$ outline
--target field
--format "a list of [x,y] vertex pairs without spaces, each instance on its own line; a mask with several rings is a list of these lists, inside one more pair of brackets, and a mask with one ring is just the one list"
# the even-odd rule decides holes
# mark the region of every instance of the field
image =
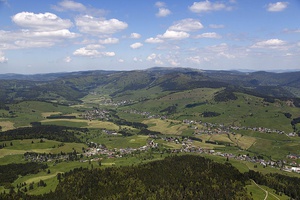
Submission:
[[32,122],[37,122],[43,120],[48,114],[55,113],[60,113],[65,114],[76,113],[76,110],[68,106],[64,106],[52,103],[43,102],[37,101],[24,101],[19,103],[8,105],[9,109],[8,111],[4,110],[0,110],[0,115],[5,116],[1,119],[0,117],[0,123],[5,123],[4,126],[7,130],[8,129],[12,128],[12,123],[14,128],[26,126],[30,126],[31,121]]
[[149,126],[149,130],[160,132],[163,134],[181,135],[183,131],[187,129],[188,127],[187,125],[183,125],[180,121],[170,120],[151,119],[149,120],[142,121]]
[[41,143],[41,139],[23,139],[25,140],[20,140],[4,141],[7,145],[7,147],[3,149],[0,150],[0,158],[2,158],[11,155],[20,155],[25,153],[26,152],[47,153],[57,154],[61,152],[73,152],[71,151],[75,150],[78,152],[82,152],[82,147],[83,147],[87,148],[85,144],[77,143],[64,143],[56,141],[43,139]]

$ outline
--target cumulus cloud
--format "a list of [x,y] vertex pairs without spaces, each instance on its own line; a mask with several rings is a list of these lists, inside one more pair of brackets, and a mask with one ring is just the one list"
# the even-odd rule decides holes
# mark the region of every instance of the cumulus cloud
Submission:
[[163,2],[157,2],[156,1],[155,6],[159,8],[158,12],[156,14],[157,17],[165,17],[171,14],[171,11],[170,10],[166,8],[166,4]]
[[12,17],[12,21],[24,29],[12,31],[0,31],[0,42],[2,43],[2,47],[8,49],[32,48],[45,47],[49,47],[54,45],[57,43],[65,41],[67,39],[71,39],[75,38],[79,36],[79,34],[71,32],[68,28],[72,27],[72,22],[67,19],[63,19],[54,14],[50,13],[38,13],[38,14],[30,12],[20,12]]
[[165,42],[161,39],[156,37],[156,38],[151,37],[147,39],[144,41],[147,43],[157,44],[155,43],[161,43]]
[[76,26],[78,27],[81,32],[95,35],[102,34],[112,34],[123,30],[127,28],[128,26],[128,24],[117,19],[113,19],[105,20],[107,19],[98,18],[88,15],[83,15],[85,16],[80,16],[75,19]]
[[237,57],[235,55],[223,52],[221,52],[217,55],[222,56],[228,59],[233,59]]
[[159,10],[156,14],[157,17],[165,17],[171,14],[171,11],[169,9],[165,8],[159,8]]
[[286,42],[282,40],[278,39],[268,39],[270,40],[266,40],[258,42],[251,46],[253,48],[264,48],[277,49],[281,49],[285,47]]
[[182,31],[186,32],[195,31],[199,30],[203,28],[203,26],[200,21],[199,21],[195,19],[188,18],[186,19],[185,19],[175,22],[175,24],[170,27],[169,26],[169,30],[174,31]]
[[267,11],[272,12],[278,12],[282,11],[286,9],[288,5],[288,2],[278,2],[274,3],[269,3],[267,6]]
[[199,35],[198,35],[194,38],[211,38],[218,39],[222,37],[218,34],[214,32],[206,32],[208,33],[203,33]]
[[70,58],[72,57],[68,56],[64,58],[64,62],[69,63],[73,60]]
[[138,42],[139,43],[135,43],[129,46],[133,49],[137,49],[143,46],[143,44]]
[[53,6],[53,10],[54,9],[58,11],[63,11],[68,10],[73,11],[77,11],[81,12],[86,10],[87,9],[83,4],[69,0],[64,0],[60,2],[59,1],[58,6]]
[[163,2],[158,1],[158,2],[155,3],[155,6],[159,8],[161,7],[165,7],[167,5]]
[[78,35],[78,34],[73,33],[68,30],[62,30],[43,32],[28,30],[23,30],[19,31],[0,31],[0,49],[13,49],[28,48],[49,47],[54,45],[65,40],[66,39],[71,39],[79,36]]
[[5,56],[3,52],[0,51],[0,63],[6,63],[8,60]]
[[161,60],[161,56],[159,53],[158,55],[154,53],[150,54],[147,58],[147,61],[151,61],[155,63],[157,65],[163,65],[163,62]]
[[61,29],[63,30],[49,31],[32,32],[28,32],[33,35],[31,36],[34,37],[45,37],[49,38],[47,37],[60,38],[74,38],[78,36],[78,34],[70,32],[70,31],[66,29]]
[[16,40],[14,43],[14,48],[18,49],[23,48],[33,48],[50,47],[52,46],[56,43],[49,41],[43,41],[27,40]]
[[191,62],[194,63],[198,64],[202,63],[203,59],[199,56],[192,56],[187,58],[186,59],[186,60]]
[[190,34],[186,32],[182,31],[176,31],[168,30],[162,35],[157,36],[160,38],[166,39],[179,40],[187,38],[191,35]]
[[135,57],[134,56],[133,61],[138,62],[143,62],[143,60],[139,58]]
[[138,39],[142,36],[140,34],[136,33],[131,33],[130,38],[134,39]]
[[91,57],[91,58],[104,56],[108,56],[110,57],[115,56],[115,53],[113,52],[99,52],[98,50],[94,49],[89,49],[89,47],[85,47],[78,49],[73,52],[73,55],[78,56]]
[[30,29],[32,29],[36,31],[52,31],[70,28],[72,26],[72,22],[70,20],[66,19],[62,19],[56,15],[51,13],[45,12],[47,13],[41,13],[37,14],[30,12],[20,12],[22,13],[18,13],[12,17],[12,21],[18,25],[25,28]]
[[102,44],[115,44],[119,43],[119,39],[117,38],[108,38],[100,40],[99,39],[99,43]]
[[216,2],[217,3],[213,3],[207,0],[206,1],[194,2],[192,6],[189,7],[190,11],[194,12],[195,13],[209,12],[212,11],[227,10],[231,8],[229,6],[228,8],[225,4]]
[[84,48],[91,50],[95,49],[99,49],[104,48],[104,46],[97,44],[90,44],[88,45]]
[[175,66],[175,67],[180,65],[180,61],[179,63],[178,61],[173,59],[169,59],[168,61],[170,65]]
[[115,52],[101,52],[100,54],[104,56],[111,57],[115,56]]
[[119,59],[118,61],[119,63],[123,63],[125,61],[123,59]]
[[70,0],[64,0],[60,2],[56,5],[53,5],[52,8],[53,9],[60,12],[68,11],[72,11],[77,12],[84,14],[91,14],[99,16],[105,15],[106,11],[102,9],[96,9],[91,7],[87,7],[84,5],[80,3]]

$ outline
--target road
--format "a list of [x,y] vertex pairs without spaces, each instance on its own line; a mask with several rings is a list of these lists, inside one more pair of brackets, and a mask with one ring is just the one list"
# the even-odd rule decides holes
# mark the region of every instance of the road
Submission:
[[[264,199],[265,200],[267,200],[269,192],[268,191],[264,189],[260,186],[253,180],[252,180],[254,184],[266,193],[266,195]],[[269,194],[271,195],[277,199],[280,200],[278,197],[271,193]]]

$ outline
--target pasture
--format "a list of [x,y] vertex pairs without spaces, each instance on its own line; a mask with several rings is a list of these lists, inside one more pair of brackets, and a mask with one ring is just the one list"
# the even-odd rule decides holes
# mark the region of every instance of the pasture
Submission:
[[184,130],[188,129],[188,126],[184,124],[181,123],[181,121],[171,120],[170,120],[150,119],[149,120],[145,120],[142,122],[146,124],[150,127],[148,129],[152,131],[157,131],[162,133],[163,134],[181,135]]

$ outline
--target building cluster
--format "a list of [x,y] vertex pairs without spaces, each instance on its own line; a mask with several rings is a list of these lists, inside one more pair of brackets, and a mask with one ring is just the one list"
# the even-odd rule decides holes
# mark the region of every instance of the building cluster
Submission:
[[109,111],[105,110],[101,110],[96,108],[96,109],[91,110],[87,111],[81,116],[85,118],[85,119],[92,120],[98,119],[102,120],[106,120],[106,121],[110,119],[110,116]]
[[123,111],[123,112],[127,113],[140,115],[146,117],[144,118],[153,119],[167,119],[167,116],[157,115],[159,114],[153,114],[150,112],[144,111],[140,111],[132,109],[131,110],[127,110]]

